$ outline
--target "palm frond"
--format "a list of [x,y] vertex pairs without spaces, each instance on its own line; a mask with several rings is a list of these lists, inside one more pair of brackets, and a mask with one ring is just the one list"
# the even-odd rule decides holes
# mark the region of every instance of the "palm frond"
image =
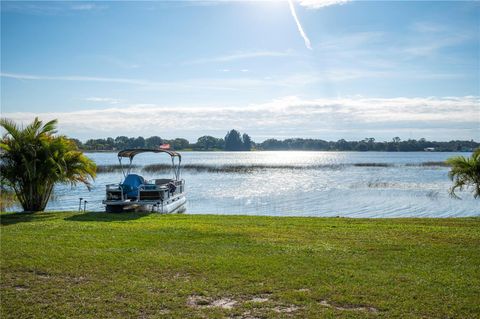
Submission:
[[470,158],[459,156],[448,159],[447,162],[451,167],[451,169],[448,174],[448,175],[453,182],[453,186],[449,190],[450,195],[455,198],[459,199],[460,198],[455,191],[462,191],[468,188],[472,188],[474,198],[480,198],[480,149],[476,149]]
[[16,123],[9,119],[3,118],[1,119],[0,120],[0,126],[4,128],[8,134],[6,135],[10,135],[13,139],[17,139],[20,134],[20,130]]

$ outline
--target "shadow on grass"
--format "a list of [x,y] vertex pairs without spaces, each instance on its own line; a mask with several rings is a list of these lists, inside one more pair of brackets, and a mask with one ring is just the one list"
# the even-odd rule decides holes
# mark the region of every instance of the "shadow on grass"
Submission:
[[17,212],[15,213],[5,213],[0,215],[0,225],[5,226],[16,224],[18,223],[31,222],[43,221],[55,217],[54,213],[46,213],[40,212],[36,213],[34,212]]
[[81,214],[76,214],[72,216],[66,218],[63,220],[70,221],[84,222],[87,221],[107,222],[118,221],[126,221],[138,219],[147,216],[151,214],[150,212],[127,212],[117,213],[95,212],[88,212]]

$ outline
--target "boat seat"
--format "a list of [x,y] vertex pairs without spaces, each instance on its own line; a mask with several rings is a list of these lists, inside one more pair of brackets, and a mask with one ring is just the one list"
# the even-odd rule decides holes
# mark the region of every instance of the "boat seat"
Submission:
[[164,185],[169,183],[173,181],[172,179],[155,179],[155,185]]
[[143,184],[145,184],[145,181],[143,177],[139,175],[135,174],[131,174],[127,175],[124,181],[121,185],[124,192],[124,195],[128,198],[136,198],[138,195],[138,187]]

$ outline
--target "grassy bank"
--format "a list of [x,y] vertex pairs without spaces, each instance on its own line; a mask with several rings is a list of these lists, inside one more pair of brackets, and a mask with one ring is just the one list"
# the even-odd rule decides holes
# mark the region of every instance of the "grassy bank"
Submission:
[[45,318],[49,317],[104,318],[130,317],[135,318],[291,318],[476,318],[480,312],[480,219],[387,219],[294,218],[194,215],[170,215],[83,213],[40,213],[32,215],[1,214],[1,318]]

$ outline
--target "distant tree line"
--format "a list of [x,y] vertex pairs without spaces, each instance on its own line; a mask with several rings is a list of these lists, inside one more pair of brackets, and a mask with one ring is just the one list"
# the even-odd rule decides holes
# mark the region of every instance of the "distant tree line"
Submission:
[[342,139],[335,141],[327,141],[318,139],[291,138],[282,140],[272,139],[268,139],[260,143],[254,143],[247,133],[242,134],[236,130],[230,130],[223,139],[207,135],[199,137],[195,143],[191,143],[186,139],[182,138],[168,139],[164,139],[158,136],[152,136],[147,138],[141,137],[136,137],[119,136],[115,138],[110,137],[105,139],[90,139],[83,143],[77,139],[73,139],[80,149],[93,151],[104,150],[109,150],[113,151],[130,148],[157,148],[163,144],[170,144],[172,149],[179,150],[213,151],[217,150],[234,151],[267,150],[304,150],[327,151],[381,151],[396,152],[423,151],[427,150],[434,151],[471,151],[479,147],[480,144],[472,140],[468,141],[453,140],[448,142],[442,142],[428,141],[423,138],[416,140],[414,139],[402,140],[397,136],[390,141],[377,141],[373,138],[368,138],[358,141],[349,141]]
[[480,146],[480,144],[472,140],[468,141],[453,140],[446,142],[427,141],[426,139],[422,138],[418,140],[410,139],[402,141],[398,136],[389,141],[382,141],[378,142],[373,138],[366,138],[360,141],[346,141],[344,138],[337,141],[327,141],[319,139],[310,139],[294,138],[282,140],[269,139],[257,145],[259,149],[268,150],[306,150],[329,151],[384,151],[391,152],[430,151],[472,151]]
[[73,139],[79,148],[83,150],[101,150],[112,151],[131,148],[158,148],[162,144],[170,144],[171,148],[180,150],[189,148],[190,144],[188,140],[183,138],[178,138],[167,140],[157,136],[153,136],[146,138],[140,136],[136,137],[119,136],[115,138],[109,137],[105,139],[90,139],[83,143],[77,139]]

